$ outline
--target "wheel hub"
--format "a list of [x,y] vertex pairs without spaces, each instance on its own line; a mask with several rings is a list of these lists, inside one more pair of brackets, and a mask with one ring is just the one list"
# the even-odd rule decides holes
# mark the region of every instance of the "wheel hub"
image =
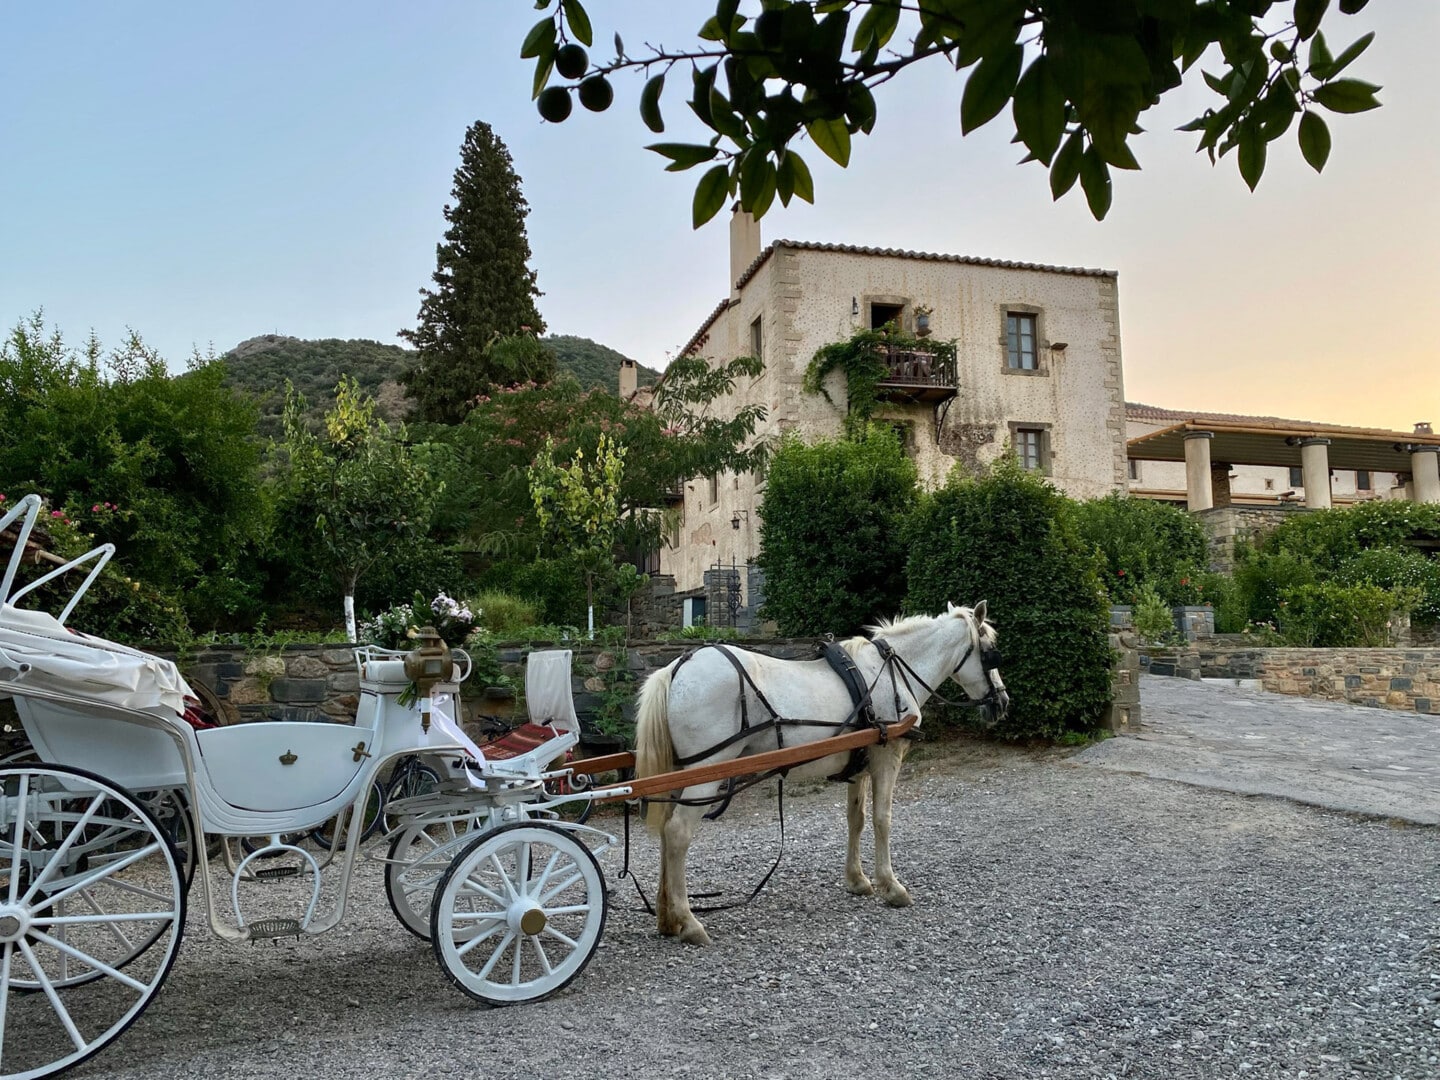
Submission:
[[13,943],[23,938],[29,928],[30,920],[28,911],[17,905],[0,905],[0,943]]
[[508,920],[512,931],[522,933],[528,936],[535,936],[543,930],[547,924],[547,919],[543,911],[538,907],[528,905],[522,901],[510,910]]

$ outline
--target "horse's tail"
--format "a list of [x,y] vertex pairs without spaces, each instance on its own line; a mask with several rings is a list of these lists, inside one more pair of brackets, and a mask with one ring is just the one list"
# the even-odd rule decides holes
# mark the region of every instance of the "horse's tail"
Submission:
[[[636,772],[639,779],[675,770],[674,749],[668,725],[668,698],[675,667],[674,663],[651,674],[642,685],[637,701],[636,748]],[[674,802],[658,800],[650,802],[646,822],[653,831],[660,831],[672,815]]]

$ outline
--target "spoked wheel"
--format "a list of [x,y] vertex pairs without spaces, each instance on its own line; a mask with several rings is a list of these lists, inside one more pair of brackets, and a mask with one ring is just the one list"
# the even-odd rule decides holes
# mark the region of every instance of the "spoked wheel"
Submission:
[[[376,778],[371,785],[363,812],[361,842],[369,840],[384,823],[385,789]],[[346,821],[346,833],[339,837],[342,847],[348,834],[348,812],[343,812],[339,815],[325,822],[311,831],[310,838],[323,850],[329,851],[334,848],[336,837],[335,832],[338,821]]]
[[431,940],[431,911],[438,884],[454,858],[464,847],[463,838],[478,820],[473,817],[460,817],[437,822],[413,822],[394,833],[388,851],[385,872],[386,893],[392,910],[402,925],[414,935],[426,941]]
[[421,798],[435,794],[442,787],[442,778],[434,768],[419,762],[413,762],[403,767],[403,772],[397,769],[397,775],[393,776],[385,794],[384,830],[388,835],[404,824],[405,800]]
[[603,877],[592,852],[582,843],[558,826],[524,822],[489,830],[461,852],[440,881],[432,913],[432,945],[443,968],[457,987],[475,999],[497,1006],[543,999],[561,990],[584,969],[598,945],[607,914],[607,896]]
[[144,1011],[168,975],[182,936],[186,904],[182,867],[165,830],[143,803],[120,787],[79,769],[45,765],[0,767],[0,1078],[16,1080],[44,1077],[84,1061],[120,1035]]

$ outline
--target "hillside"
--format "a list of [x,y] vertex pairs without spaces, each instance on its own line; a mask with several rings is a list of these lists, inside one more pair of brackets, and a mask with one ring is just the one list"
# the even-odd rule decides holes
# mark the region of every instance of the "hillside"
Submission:
[[[343,373],[352,375],[366,392],[376,397],[381,414],[391,420],[402,419],[408,407],[398,377],[413,360],[413,350],[368,340],[319,339],[307,340],[271,333],[243,341],[225,354],[228,384],[254,395],[260,408],[259,433],[265,437],[280,439],[285,382],[287,377],[306,398],[313,412],[320,413],[330,404],[334,388]],[[618,370],[624,355],[590,339],[571,335],[554,335],[543,340],[555,353],[559,370],[573,374],[583,386],[598,386],[617,392]],[[639,365],[639,385],[652,385],[659,377],[659,371]]]

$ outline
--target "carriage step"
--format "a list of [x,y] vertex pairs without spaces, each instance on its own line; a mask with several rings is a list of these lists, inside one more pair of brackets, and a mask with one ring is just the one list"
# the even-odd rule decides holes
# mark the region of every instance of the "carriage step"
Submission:
[[273,880],[298,875],[301,871],[300,866],[290,865],[271,867],[263,867],[253,871],[255,878],[263,880]]
[[302,930],[302,925],[299,920],[277,918],[273,919],[263,919],[249,924],[250,941],[290,936],[300,937]]

